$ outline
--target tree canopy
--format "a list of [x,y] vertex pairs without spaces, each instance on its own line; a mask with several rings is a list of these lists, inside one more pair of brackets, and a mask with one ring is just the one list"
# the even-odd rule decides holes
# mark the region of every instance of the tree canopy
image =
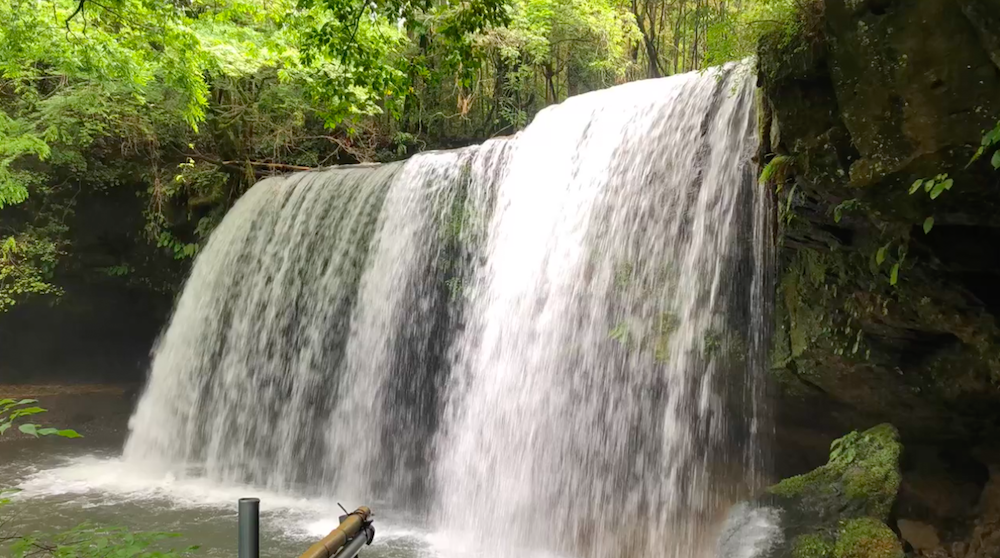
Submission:
[[[262,175],[333,164],[396,159],[422,149],[462,145],[519,130],[541,108],[575,94],[633,80],[689,71],[750,54],[762,27],[787,20],[801,0],[175,0],[0,0],[0,159],[0,312],[27,295],[60,292],[52,276],[62,256],[72,249],[72,233],[66,225],[79,196],[119,189],[133,190],[143,206],[143,236],[157,248],[181,260],[192,256],[232,202]],[[135,262],[122,262],[93,271],[120,276],[136,274]]]

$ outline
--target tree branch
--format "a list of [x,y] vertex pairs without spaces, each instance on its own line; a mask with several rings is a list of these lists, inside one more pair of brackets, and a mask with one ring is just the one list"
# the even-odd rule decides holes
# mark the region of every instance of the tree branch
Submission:
[[220,164],[228,166],[232,166],[244,164],[248,164],[252,166],[266,167],[278,170],[304,171],[317,170],[316,167],[301,166],[259,161],[221,161]]
[[[249,165],[253,167],[267,168],[272,170],[289,171],[302,171],[317,170],[321,167],[311,167],[268,162],[264,161],[236,160],[223,160],[197,153],[182,153],[182,155],[221,167],[240,172],[245,171],[244,165]],[[259,177],[266,176],[266,171],[260,170],[255,170],[255,175]]]
[[69,23],[76,16],[83,11],[86,0],[80,0],[76,9],[64,22],[66,27],[67,31],[70,31]]

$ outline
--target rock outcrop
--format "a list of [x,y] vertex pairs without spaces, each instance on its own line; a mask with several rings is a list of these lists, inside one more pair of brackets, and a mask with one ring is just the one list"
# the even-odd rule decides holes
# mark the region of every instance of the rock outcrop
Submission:
[[787,479],[771,487],[761,504],[779,510],[780,540],[767,551],[768,558],[902,558],[903,550],[896,536],[886,523],[900,484],[899,457],[902,449],[895,428],[886,423],[863,432],[856,431],[833,442],[828,463],[808,473]]
[[[925,443],[958,443],[975,446],[1000,434],[1000,332],[995,319],[1000,302],[1000,176],[985,159],[969,165],[984,133],[1000,121],[1000,68],[997,64],[1000,28],[991,24],[1000,12],[1000,0],[825,0],[820,21],[794,38],[765,38],[758,57],[764,109],[763,153],[778,199],[780,275],[777,288],[777,318],[772,371],[779,384],[785,424],[823,408],[827,421],[818,425],[827,435],[886,421],[898,426],[904,439]],[[913,182],[946,174],[954,186],[933,199],[921,188],[910,194]]]
[[[822,464],[827,444],[840,433],[887,422],[894,424],[909,452],[902,459],[900,497],[891,509],[856,518],[858,528],[880,540],[902,540],[907,552],[919,555],[961,558],[1000,556],[1000,525],[990,510],[999,462],[987,449],[1000,438],[1000,326],[1000,175],[986,158],[970,163],[985,133],[1000,122],[1000,0],[817,0],[803,3],[808,12],[796,34],[779,33],[762,39],[758,58],[763,114],[761,163],[766,186],[774,189],[779,225],[774,346],[771,373],[777,387],[777,468],[782,477]],[[838,552],[839,528],[827,523],[820,538],[802,532],[799,547],[802,558]],[[878,542],[859,555],[886,556],[898,552],[895,546]],[[951,186],[933,193],[923,188],[927,179]]]

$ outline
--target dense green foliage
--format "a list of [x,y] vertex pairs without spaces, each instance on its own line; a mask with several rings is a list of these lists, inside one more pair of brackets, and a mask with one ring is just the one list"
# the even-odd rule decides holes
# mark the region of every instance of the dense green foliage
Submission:
[[[237,196],[263,175],[332,164],[395,159],[421,149],[465,144],[521,129],[539,109],[575,94],[632,80],[687,71],[750,54],[756,36],[795,24],[799,0],[474,0],[467,2],[381,0],[42,0],[6,0],[0,8],[0,166],[0,312],[28,295],[60,293],[54,275],[61,258],[72,251],[71,219],[80,198],[126,189],[136,194],[136,212],[143,212],[143,238],[174,258],[190,258]],[[136,262],[122,260],[92,271],[114,276],[139,275]]]

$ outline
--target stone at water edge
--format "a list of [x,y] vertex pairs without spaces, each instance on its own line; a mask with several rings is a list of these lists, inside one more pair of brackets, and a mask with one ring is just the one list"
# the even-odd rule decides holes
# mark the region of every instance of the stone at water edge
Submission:
[[901,544],[891,529],[884,523],[895,500],[901,479],[899,460],[902,449],[897,430],[892,425],[884,424],[862,432],[853,432],[833,442],[828,463],[808,473],[784,480],[768,489],[767,494],[758,500],[757,504],[777,511],[779,536],[775,536],[771,544],[757,558],[903,558],[903,550]]

